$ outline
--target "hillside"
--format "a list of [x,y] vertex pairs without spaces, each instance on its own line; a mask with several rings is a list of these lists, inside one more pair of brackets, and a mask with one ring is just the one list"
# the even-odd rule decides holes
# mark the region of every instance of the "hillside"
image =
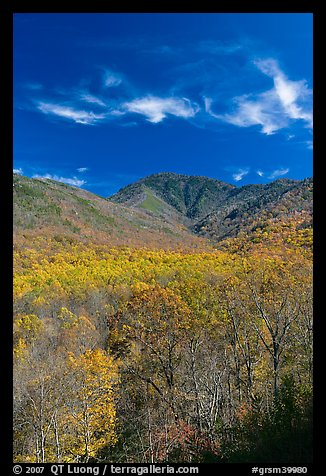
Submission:
[[226,198],[232,191],[237,190],[235,186],[211,178],[196,176],[192,176],[170,173],[159,173],[144,178],[122,189],[116,194],[109,198],[115,202],[146,208],[146,202],[141,200],[149,191],[158,199],[160,199],[186,217],[192,220],[196,220],[204,217],[209,213],[215,210],[224,203]]
[[109,200],[86,191],[57,182],[14,175],[14,254],[13,300],[14,408],[14,462],[40,463],[40,444],[42,448],[42,462],[80,463],[89,461],[139,463],[259,462],[306,466],[311,461],[313,340],[312,275],[312,181],[279,180],[266,185],[233,186],[209,179],[159,173],[124,188]]
[[251,234],[259,227],[273,226],[285,221],[301,228],[312,228],[312,205],[313,179],[306,179],[302,181],[282,179],[266,184],[256,184],[237,187],[214,179],[203,177],[195,177],[170,173],[161,173],[146,177],[133,184],[123,188],[116,194],[108,198],[111,201],[128,206],[135,210],[144,209],[153,216],[164,218],[171,216],[171,207],[184,216],[185,222],[191,231],[216,243],[222,240],[235,237],[242,233]]
[[[165,209],[169,209],[169,217],[163,220],[158,216],[149,215],[141,206],[137,209],[115,203],[85,190],[47,179],[32,179],[14,173],[13,182],[13,211],[14,231],[16,238],[29,239],[40,235],[53,237],[59,241],[69,239],[86,243],[107,244],[111,246],[123,245],[137,247],[148,247],[168,249],[207,249],[206,241],[192,234],[184,224],[184,218],[170,206],[164,204]],[[155,203],[157,210],[159,206]]]
[[252,233],[259,227],[264,228],[274,226],[278,223],[285,222],[292,223],[300,228],[312,228],[312,212],[313,184],[312,179],[307,179],[303,181],[292,181],[283,179],[264,185],[253,185],[245,186],[237,190],[237,192],[229,197],[224,205],[195,224],[196,231],[200,234],[216,240],[222,240],[226,238],[235,237],[241,232]]
[[306,179],[302,181],[282,179],[266,184],[256,184],[237,187],[214,179],[167,173],[159,173],[142,179],[121,189],[118,193],[108,198],[101,197],[85,190],[47,179],[33,179],[14,174],[13,192],[14,196],[14,233],[25,239],[41,235],[51,236],[59,240],[68,238],[86,243],[90,242],[101,244],[169,249],[210,249],[212,245],[219,246],[230,242],[230,239],[241,238],[254,242],[274,238],[289,242],[299,238],[306,245],[311,245],[313,179]]

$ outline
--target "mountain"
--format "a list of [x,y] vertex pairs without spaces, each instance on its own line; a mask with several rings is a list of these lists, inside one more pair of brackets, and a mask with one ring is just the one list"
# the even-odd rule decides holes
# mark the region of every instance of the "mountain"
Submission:
[[[162,202],[162,206],[166,211],[164,221],[161,217],[149,214],[147,209],[129,207],[115,203],[85,190],[47,179],[28,178],[14,173],[13,180],[13,219],[15,236],[28,241],[37,236],[51,236],[58,240],[67,240],[89,242],[114,246],[125,245],[135,247],[146,247],[169,249],[208,249],[207,240],[194,235],[184,223],[184,217],[173,208]],[[159,209],[160,202],[156,201],[154,206]]]
[[202,218],[223,204],[226,198],[236,187],[232,185],[210,178],[198,176],[192,176],[170,173],[161,173],[151,175],[123,188],[117,193],[109,198],[112,201],[146,209],[157,213],[156,203],[162,200],[188,219],[195,220]]
[[225,238],[235,237],[241,232],[245,231],[250,233],[260,226],[263,228],[283,221],[290,222],[294,222],[301,227],[303,222],[305,227],[312,228],[312,223],[313,183],[312,179],[308,179],[301,181],[297,181],[285,179],[280,179],[271,183],[263,185],[249,185],[240,188],[226,199],[225,204],[213,212],[197,222],[195,225],[196,232],[202,235],[219,241]]
[[280,179],[267,184],[255,184],[238,187],[210,178],[167,173],[158,173],[145,178],[123,188],[108,200],[130,207],[135,210],[144,209],[153,216],[169,216],[172,207],[185,218],[185,223],[192,232],[210,239],[216,243],[224,239],[236,236],[245,230],[248,234],[257,228],[257,223],[265,222],[271,224],[284,220],[289,221],[294,220],[298,225],[310,228],[312,224],[312,211],[313,179],[301,180]]
[[54,236],[60,239],[69,237],[73,240],[104,244],[112,246],[124,245],[128,246],[173,249],[209,249],[231,239],[244,237],[254,242],[268,235],[290,241],[296,240],[295,235],[300,235],[303,241],[311,238],[313,179],[298,180],[280,179],[267,184],[256,184],[239,187],[211,178],[170,173],[159,173],[144,178],[123,188],[111,197],[104,198],[82,189],[47,179],[33,179],[14,174],[14,233],[29,239],[41,234]]

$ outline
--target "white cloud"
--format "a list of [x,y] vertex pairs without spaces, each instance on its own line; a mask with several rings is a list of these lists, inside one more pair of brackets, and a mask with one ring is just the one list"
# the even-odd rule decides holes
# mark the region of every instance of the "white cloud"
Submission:
[[104,85],[107,87],[115,87],[119,86],[122,82],[122,79],[120,75],[109,70],[106,70],[104,76]]
[[274,90],[277,97],[283,107],[286,114],[293,119],[302,119],[307,123],[308,127],[312,127],[313,118],[311,109],[299,104],[298,101],[307,99],[307,98],[311,99],[312,92],[308,87],[305,80],[293,81],[289,80],[286,76],[280,69],[276,61],[272,59],[265,60],[258,60],[253,63],[265,74],[272,77],[274,82]]
[[110,116],[115,116],[117,117],[122,116],[126,113],[125,112],[118,109],[111,109],[109,113]]
[[270,179],[274,179],[281,176],[286,175],[289,171],[291,169],[287,168],[280,168],[282,169],[277,169],[272,172],[268,177]]
[[287,127],[288,123],[287,119],[280,111],[278,105],[274,101],[272,92],[271,91],[260,94],[258,99],[251,99],[250,96],[242,96],[233,99],[236,106],[236,111],[232,114],[225,114],[223,117],[225,121],[240,127],[248,127],[256,125],[261,125],[261,130],[264,134],[269,135],[273,134],[278,130],[282,128]]
[[77,171],[81,173],[85,172],[90,169],[87,168],[89,167],[79,167],[81,168],[77,168]]
[[241,169],[241,167],[238,171],[232,174],[232,178],[236,181],[241,181],[244,177],[245,176],[249,173],[249,170],[247,169]]
[[95,104],[101,106],[106,107],[106,103],[104,101],[97,97],[88,93],[82,93],[81,92],[80,97],[81,100],[91,104]]
[[220,119],[223,119],[223,115],[221,115],[217,114],[212,111],[211,106],[213,102],[212,98],[206,97],[204,97],[205,110],[207,113],[213,117]]
[[[212,111],[211,106],[213,102],[211,98],[204,98],[206,112],[213,117],[237,126],[240,127],[247,127],[257,125],[261,125],[262,129],[262,132],[268,135],[272,134],[280,128],[281,117],[278,122],[273,118],[271,114],[265,112],[265,103],[268,102],[268,98],[262,96],[260,101],[251,101],[248,94],[243,96],[235,97],[233,100],[236,111],[232,114],[218,114]],[[285,127],[286,124],[283,122],[282,126]]]
[[175,98],[173,97],[163,98],[152,96],[146,96],[146,97],[135,99],[122,105],[128,112],[131,112],[141,114],[147,117],[147,120],[153,123],[159,123],[169,114],[177,117],[188,118],[195,116],[199,109],[197,104],[192,105],[188,99],[184,98]]
[[266,75],[273,78],[274,76],[278,74],[279,70],[279,68],[278,64],[276,60],[272,58],[268,58],[263,60],[259,59],[260,60],[254,60],[253,62],[258,68],[262,72]]
[[20,175],[24,174],[23,173],[23,172],[22,168],[14,168],[13,171],[13,173]]
[[256,171],[257,175],[260,175],[258,176],[262,177],[264,176],[264,172],[262,170],[258,170]]
[[73,108],[68,106],[64,106],[57,104],[43,102],[39,102],[37,107],[42,113],[46,114],[50,114],[65,118],[81,124],[92,125],[99,121],[105,118],[105,114],[97,114],[91,111],[77,110]]
[[68,178],[63,177],[49,174],[41,175],[35,174],[37,175],[33,175],[33,178],[44,179],[48,179],[56,181],[61,182],[74,186],[79,187],[83,186],[86,182],[85,180],[81,180],[76,177]]
[[293,81],[289,80],[279,67],[275,59],[255,60],[254,65],[263,73],[272,78],[274,84],[273,88],[263,92],[254,94],[252,93],[232,98],[234,107],[231,113],[218,114],[212,111],[212,98],[204,98],[206,112],[216,118],[240,127],[248,127],[257,125],[261,126],[261,132],[267,135],[273,134],[279,130],[288,127],[293,120],[301,120],[305,122],[306,127],[312,128],[312,107],[311,102],[312,92],[308,87],[305,80]]

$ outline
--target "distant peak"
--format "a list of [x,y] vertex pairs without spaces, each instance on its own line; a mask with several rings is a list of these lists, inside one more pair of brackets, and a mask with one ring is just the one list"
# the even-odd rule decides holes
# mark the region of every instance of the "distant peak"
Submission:
[[218,179],[201,175],[195,175],[183,174],[172,172],[161,172],[157,173],[151,174],[140,179],[139,180],[138,182],[145,182],[149,180],[161,179],[184,180],[196,180],[213,182],[221,184],[225,184],[229,186],[230,187],[235,187],[234,185],[230,184],[229,184]]

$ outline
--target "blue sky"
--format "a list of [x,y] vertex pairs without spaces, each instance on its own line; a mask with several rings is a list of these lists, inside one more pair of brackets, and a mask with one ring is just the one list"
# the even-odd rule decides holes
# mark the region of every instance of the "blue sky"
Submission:
[[103,196],[112,194],[122,187],[146,175],[164,171],[213,177],[239,186],[250,183],[265,183],[282,177],[300,179],[312,176],[312,14],[213,14],[139,14],[15,14],[14,23],[14,171],[30,177],[47,177],[89,190]]

